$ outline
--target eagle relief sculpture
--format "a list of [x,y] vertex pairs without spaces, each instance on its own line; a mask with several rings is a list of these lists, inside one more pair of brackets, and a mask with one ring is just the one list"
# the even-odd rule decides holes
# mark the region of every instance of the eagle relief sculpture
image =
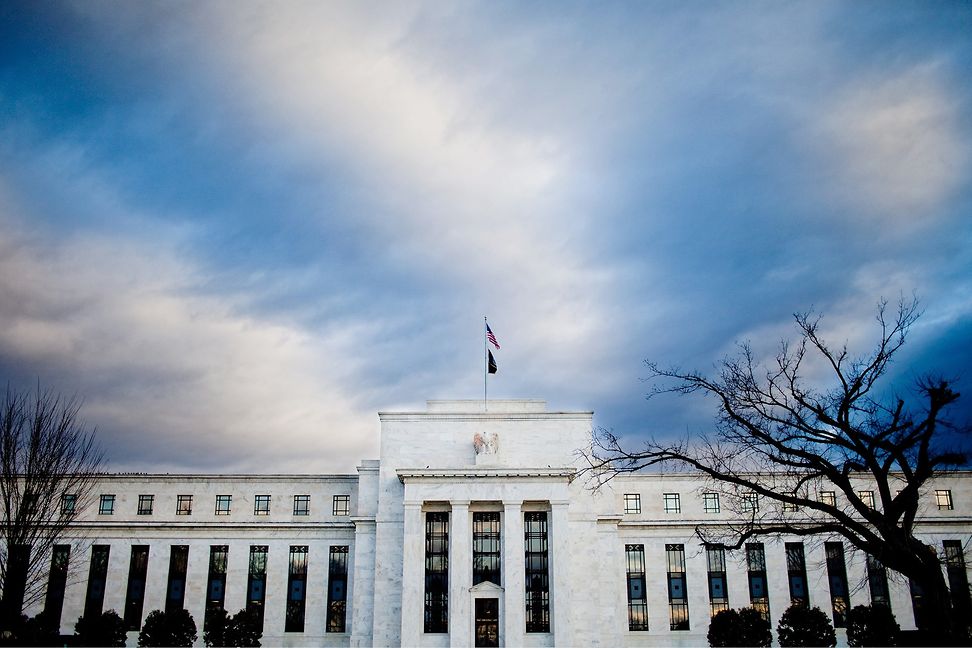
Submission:
[[476,432],[472,441],[477,455],[494,455],[498,450],[498,442],[499,438],[497,433],[482,433]]

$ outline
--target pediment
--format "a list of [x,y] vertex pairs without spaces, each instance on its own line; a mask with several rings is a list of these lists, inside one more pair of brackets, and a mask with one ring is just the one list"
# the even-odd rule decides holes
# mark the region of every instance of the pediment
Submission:
[[470,588],[469,592],[476,594],[484,593],[485,594],[494,593],[498,594],[503,592],[504,588],[490,581],[485,581]]

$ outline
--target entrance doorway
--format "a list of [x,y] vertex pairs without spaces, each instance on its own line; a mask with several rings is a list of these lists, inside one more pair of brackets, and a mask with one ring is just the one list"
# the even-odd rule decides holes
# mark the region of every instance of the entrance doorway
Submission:
[[498,598],[476,598],[475,603],[475,647],[481,647],[499,648]]

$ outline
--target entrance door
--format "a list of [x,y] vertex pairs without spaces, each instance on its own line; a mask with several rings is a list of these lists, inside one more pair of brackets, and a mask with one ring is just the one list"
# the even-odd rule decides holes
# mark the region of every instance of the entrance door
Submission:
[[477,598],[475,602],[475,646],[498,648],[499,642],[498,598]]

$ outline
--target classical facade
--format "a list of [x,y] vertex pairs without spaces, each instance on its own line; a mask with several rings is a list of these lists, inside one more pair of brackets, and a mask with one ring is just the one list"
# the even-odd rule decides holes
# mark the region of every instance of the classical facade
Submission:
[[[697,527],[718,531],[739,518],[742,509],[764,506],[757,498],[720,493],[692,474],[621,476],[595,492],[574,475],[581,464],[578,451],[590,443],[592,412],[548,412],[542,400],[491,401],[485,412],[482,401],[430,401],[425,412],[380,412],[380,458],[361,462],[355,475],[117,475],[106,476],[83,507],[68,496],[63,505],[81,507],[72,543],[55,548],[47,595],[37,606],[58,615],[67,634],[80,614],[115,608],[135,632],[150,610],[185,606],[198,622],[200,638],[207,609],[255,609],[262,618],[265,646],[405,646],[704,645],[710,614],[723,608],[755,605],[775,623],[793,600],[803,600],[830,613],[839,627],[849,606],[871,603],[889,604],[904,629],[912,628],[921,603],[905,579],[897,578],[837,537],[761,539],[733,552],[699,543]],[[971,534],[972,473],[955,473],[932,484],[922,496],[921,532],[946,558],[942,563],[953,586],[969,591],[964,556]],[[821,488],[820,498],[840,496]]]

